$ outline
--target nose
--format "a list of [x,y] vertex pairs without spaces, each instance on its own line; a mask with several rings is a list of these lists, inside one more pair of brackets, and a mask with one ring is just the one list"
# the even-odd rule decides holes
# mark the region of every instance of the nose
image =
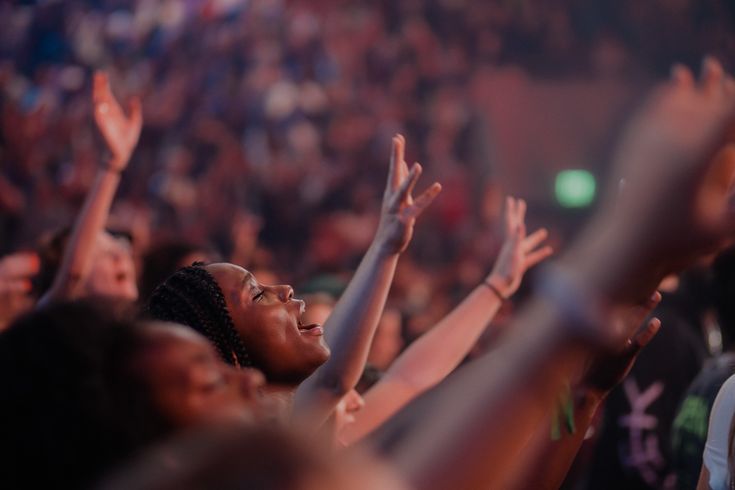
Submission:
[[293,299],[294,293],[293,288],[288,285],[281,285],[277,286],[279,298],[284,303],[289,301]]

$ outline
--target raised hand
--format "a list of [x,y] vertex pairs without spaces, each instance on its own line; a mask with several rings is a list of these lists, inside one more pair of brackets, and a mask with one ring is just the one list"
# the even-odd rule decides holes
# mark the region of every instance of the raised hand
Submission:
[[107,74],[103,72],[96,72],[94,76],[93,87],[94,118],[97,126],[104,139],[112,157],[108,165],[117,172],[124,170],[138,141],[142,126],[142,112],[140,100],[136,97],[131,98],[128,104],[128,117],[112,93]]
[[422,172],[421,164],[414,163],[410,171],[404,159],[405,140],[402,135],[395,135],[392,142],[392,149],[388,179],[384,194],[380,221],[376,237],[388,253],[401,253],[406,249],[412,237],[415,220],[429,205],[441,190],[441,186],[438,182],[433,184],[414,200],[412,193],[416,183]]
[[661,326],[660,320],[654,317],[648,320],[645,325],[641,327],[645,319],[662,299],[660,293],[654,292],[645,303],[621,310],[613,318],[613,328],[617,331],[621,332],[626,340],[617,351],[600,353],[592,361],[586,370],[581,385],[585,388],[591,390],[604,397],[627,376],[641,350],[654,338]]
[[486,281],[492,285],[506,299],[516,292],[526,271],[548,257],[553,253],[553,249],[548,245],[538,248],[548,236],[547,230],[542,228],[527,236],[525,222],[526,204],[524,200],[508,197],[506,201],[505,224],[506,237],[494,266]]

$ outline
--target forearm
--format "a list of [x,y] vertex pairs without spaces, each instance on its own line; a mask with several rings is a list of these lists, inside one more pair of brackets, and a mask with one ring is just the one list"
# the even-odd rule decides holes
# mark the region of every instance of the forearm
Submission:
[[526,471],[521,474],[519,479],[511,487],[520,489],[531,488],[542,490],[547,489],[552,490],[560,488],[575,459],[578,452],[585,439],[586,434],[603,399],[601,395],[586,392],[577,396],[574,402],[574,422],[575,430],[573,434],[564,435],[560,440],[554,441],[550,440],[548,420],[543,430],[537,433],[533,444],[529,446],[526,451],[532,455],[521,459],[530,461]]
[[[309,413],[312,421],[316,418],[319,424],[324,421],[341,397],[357,384],[364,368],[375,331],[391,285],[399,255],[395,253],[386,253],[380,242],[374,242],[368,250],[351,281],[325,324],[325,335],[332,352],[330,359],[299,387],[295,399],[296,413],[302,412]],[[320,406],[315,414],[311,410],[315,405]]]
[[486,287],[478,286],[465,300],[428,332],[415,341],[393,364],[380,381],[364,395],[365,407],[355,415],[355,422],[345,427],[340,435],[340,439],[344,444],[350,445],[360,440],[381,425],[409,402],[444,379],[465,357],[501,305],[501,300]]
[[549,304],[538,301],[517,321],[518,325],[508,334],[501,347],[469,366],[433,393],[430,401],[422,400],[430,407],[422,422],[423,430],[411,430],[398,447],[393,456],[401,470],[416,487],[429,490],[447,488],[501,488],[517,472],[520,453],[548,414],[564,382],[584,355],[584,349],[564,338],[560,313]]
[[[457,374],[421,401],[425,410],[420,431],[410,426],[391,457],[398,461],[399,468],[416,487],[429,490],[447,488],[503,488],[517,478],[520,470],[527,468],[523,460],[523,450],[551,412],[567,380],[572,378],[592,351],[588,343],[581,341],[580,333],[602,340],[609,334],[604,328],[609,320],[601,310],[594,324],[587,324],[594,318],[580,319],[569,306],[552,299],[541,298],[533,302],[513,323],[498,348]],[[576,289],[560,276],[559,286],[566,284],[567,290],[561,293],[571,301],[583,301],[580,294],[603,301],[621,296],[624,291],[620,289],[642,275],[645,280],[653,272],[630,267],[617,253],[617,242],[602,242],[590,243],[590,250],[579,246],[576,252],[588,259],[575,261],[572,255],[561,261],[567,268],[558,272],[576,279]],[[605,256],[614,267],[599,264]],[[409,405],[407,412],[417,409]]]
[[51,290],[42,298],[43,302],[70,298],[77,294],[76,289],[88,272],[90,261],[91,253],[98,235],[104,229],[109,213],[110,208],[120,180],[120,173],[106,167],[99,170],[75,223],[69,238],[65,246],[61,264],[55,278]]
[[396,360],[386,373],[386,377],[403,384],[419,393],[437,384],[455,369],[466,356],[501,306],[501,299],[486,286],[480,284],[453,310],[430,330],[410,345]]

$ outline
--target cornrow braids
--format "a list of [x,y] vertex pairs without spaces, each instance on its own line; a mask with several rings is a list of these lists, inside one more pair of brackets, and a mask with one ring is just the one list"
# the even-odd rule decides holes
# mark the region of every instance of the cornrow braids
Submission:
[[154,319],[178,323],[191,327],[209,339],[215,346],[225,362],[243,367],[252,367],[252,362],[237,331],[227,308],[223,292],[212,275],[202,267],[203,263],[198,262],[190,266],[180,269],[154,290],[148,303],[148,311]]

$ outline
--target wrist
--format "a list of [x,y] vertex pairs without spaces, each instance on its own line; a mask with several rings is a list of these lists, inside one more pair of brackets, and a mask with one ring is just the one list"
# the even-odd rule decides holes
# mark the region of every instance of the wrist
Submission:
[[480,284],[488,290],[502,302],[507,300],[511,294],[508,293],[502,285],[503,281],[499,278],[491,274]]
[[406,247],[401,240],[395,238],[394,233],[392,233],[388,226],[386,226],[381,222],[378,227],[378,229],[372,242],[370,248],[381,257],[386,258],[399,256]]
[[101,173],[115,175],[120,177],[124,170],[125,169],[111,162],[107,162],[109,163],[104,164],[99,167],[99,172]]
[[387,241],[376,236],[376,239],[372,243],[370,247],[369,252],[370,252],[380,259],[385,259],[396,258],[400,255],[401,251],[396,248],[393,244]]
[[130,157],[125,157],[117,156],[113,155],[103,166],[104,169],[108,171],[120,174],[123,173],[126,167]]

